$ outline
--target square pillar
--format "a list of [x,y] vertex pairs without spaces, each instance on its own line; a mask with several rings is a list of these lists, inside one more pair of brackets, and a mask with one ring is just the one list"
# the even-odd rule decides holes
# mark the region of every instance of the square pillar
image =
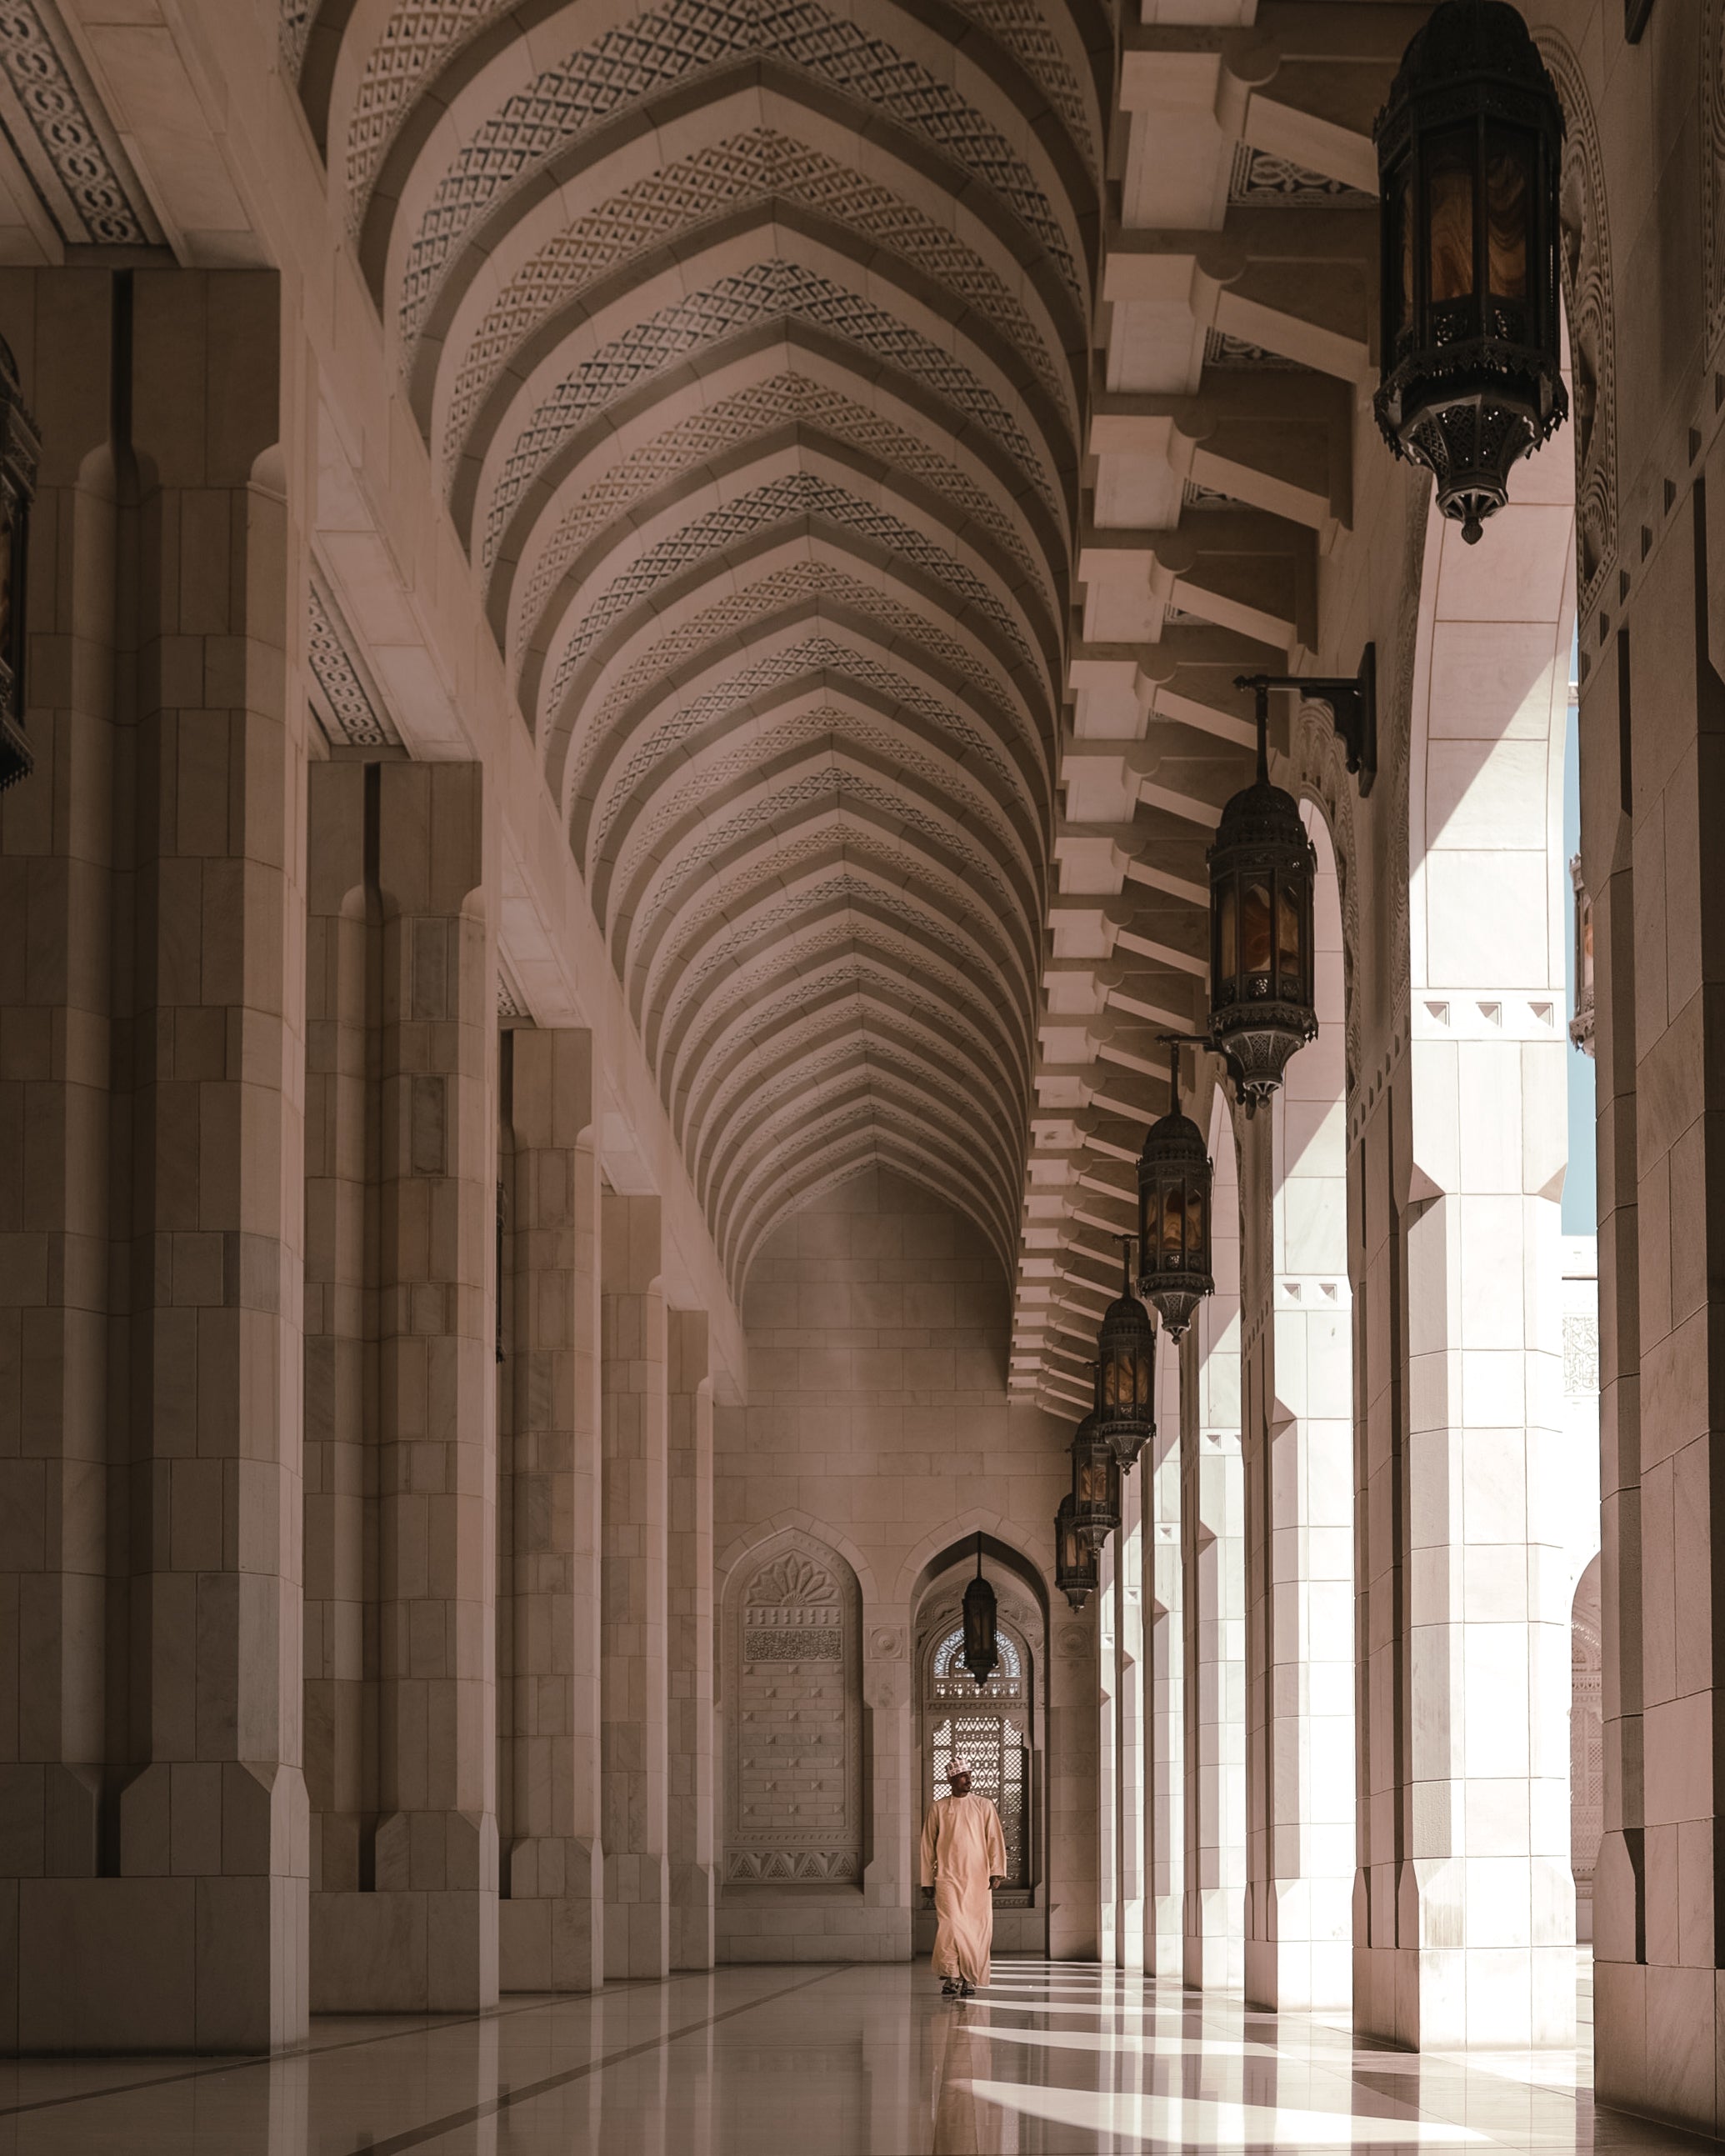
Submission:
[[486,901],[482,772],[478,765],[387,763],[362,766],[369,906],[375,1130],[374,1400],[367,1440],[375,1495],[375,1661],[370,1686],[376,1761],[356,1885],[326,1886],[312,1897],[312,1995],[320,2010],[472,2011],[497,1997],[498,1856],[495,1808],[495,1337],[491,1266],[495,1214],[495,952]]
[[1143,1481],[1144,1783],[1145,1969],[1150,1974],[1178,1979],[1183,1970],[1184,1837],[1184,1669],[1182,1558],[1180,1537],[1180,1377],[1178,1349],[1165,1339],[1158,1367],[1158,1430],[1137,1470]]
[[[41,762],[0,809],[8,916],[0,1121],[0,1214],[8,1250],[0,1318],[14,1411],[1,1504],[18,1565],[0,1598],[21,1681],[7,1708],[0,1795],[8,1826],[0,1894],[0,2048],[264,2051],[299,2041],[305,2028],[307,1809],[300,1753],[300,1393],[303,699],[290,690],[301,541],[283,475],[300,464],[283,435],[281,284],[271,272],[138,270],[124,284],[103,273],[8,273],[4,326],[45,433],[43,490],[32,542],[33,735]],[[110,441],[114,412],[129,415],[130,439]]]
[[1612,718],[1630,844],[1613,850],[1605,884],[1608,976],[1596,977],[1601,1118],[1600,1258],[1606,1532],[1602,1567],[1606,1639],[1607,1818],[1594,1892],[1600,2092],[1610,2100],[1717,2136],[1725,2109],[1717,2069],[1725,2032],[1725,1332],[1719,1322],[1725,1249],[1725,1085],[1718,1045],[1725,1023],[1725,918],[1719,902],[1718,814],[1725,793],[1725,446],[1713,444],[1705,472],[1666,527],[1615,652],[1615,678],[1583,707],[1584,784],[1590,807],[1604,773],[1588,765]]
[[1244,1979],[1243,1930],[1245,1855],[1244,1535],[1240,1391],[1240,1245],[1231,1128],[1224,1120],[1213,1209],[1213,1263],[1217,1291],[1200,1306],[1182,1344],[1180,1518],[1183,1568],[1185,1760],[1184,1982],[1194,1989],[1238,1989]]
[[1352,2003],[1352,1901],[1355,1865],[1351,1295],[1348,1281],[1343,988],[1339,918],[1323,846],[1319,887],[1318,1039],[1291,1059],[1281,1088],[1243,1132],[1245,1506],[1245,1509],[1248,1872],[1245,1915],[1245,1994],[1253,2005],[1307,2010],[1345,2010]]
[[670,1968],[667,1748],[668,1730],[667,1599],[668,1504],[666,1312],[663,1290],[660,1208],[658,1199],[605,1190],[603,1199],[601,1247],[603,1430],[602,1832],[606,1906],[605,1972],[608,1978],[664,1977]]
[[713,1408],[706,1314],[699,1311],[673,1311],[667,1318],[668,1374],[668,1849],[671,1903],[671,1967],[680,1969],[711,1969],[715,1961],[715,1840],[713,1536]]
[[499,1596],[499,1654],[507,1718],[500,1746],[509,1767],[500,1923],[501,1989],[591,1991],[603,1982],[603,1877],[600,1827],[600,1308],[598,1256],[601,1188],[596,1142],[592,1038],[584,1029],[522,1028],[505,1034],[511,1319],[502,1375],[507,1464],[500,1478],[506,1570]]

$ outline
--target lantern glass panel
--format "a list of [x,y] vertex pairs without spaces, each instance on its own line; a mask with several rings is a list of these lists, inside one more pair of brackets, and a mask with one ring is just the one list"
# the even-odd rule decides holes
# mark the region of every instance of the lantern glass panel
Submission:
[[1411,340],[1414,318],[1414,238],[1410,167],[1404,163],[1394,185],[1389,211],[1394,242],[1389,254],[1389,268],[1394,284],[1389,318],[1394,324],[1394,341],[1398,355],[1404,342]]
[[1080,1455],[1076,1463],[1075,1478],[1075,1498],[1081,1507],[1102,1507],[1108,1498],[1109,1461],[1106,1455],[1090,1451]]
[[1183,1235],[1185,1205],[1183,1183],[1176,1182],[1168,1185],[1163,1198],[1159,1249],[1177,1262],[1183,1254]]
[[1302,880],[1281,880],[1276,896],[1276,926],[1277,971],[1283,975],[1294,975],[1296,980],[1303,973],[1303,927],[1306,908],[1306,894]]
[[1532,228],[1534,143],[1532,136],[1519,130],[1493,126],[1487,136],[1486,172],[1488,285],[1493,297],[1522,302],[1528,297],[1528,264],[1533,241]]
[[[1268,881],[1254,880],[1247,885],[1243,894],[1240,972],[1249,980],[1254,976],[1264,980],[1271,972],[1271,889]],[[1256,993],[1264,993],[1260,985]]]
[[1232,1000],[1239,975],[1238,926],[1238,897],[1231,882],[1222,889],[1216,911],[1215,976],[1218,1000]]
[[1474,210],[1476,134],[1472,126],[1448,130],[1433,138],[1427,153],[1427,268],[1429,297],[1434,305],[1471,300],[1475,291]]

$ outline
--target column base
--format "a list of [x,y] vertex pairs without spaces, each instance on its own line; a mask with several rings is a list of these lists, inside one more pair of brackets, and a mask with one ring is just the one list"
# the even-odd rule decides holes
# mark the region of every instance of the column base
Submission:
[[706,1970],[715,1967],[716,1939],[715,1866],[711,1864],[679,1863],[671,1867],[670,1966],[676,1970]]
[[474,2011],[495,2005],[498,1995],[498,1897],[490,1888],[319,1892],[311,1895],[311,2002],[312,2012],[411,2012]]
[[256,1875],[222,1877],[32,1878],[0,1882],[0,2052],[270,2052],[303,2042],[307,2030],[308,1887],[305,1877]]
[[534,1837],[516,1841],[506,1856],[509,1895],[499,1903],[499,1985],[501,1991],[590,1992],[601,1987],[604,1979],[604,1864],[599,1842],[577,1837]]
[[1725,2106],[1716,2082],[1716,2063],[1725,2044],[1725,1972],[1703,1967],[1670,1967],[1594,1960],[1594,2086],[1598,2102],[1718,2138]]
[[[1356,1948],[1353,1952],[1353,2022],[1357,2034],[1373,2035],[1410,2050],[1530,2049],[1572,2046],[1575,2041],[1575,1954],[1573,1943],[1530,1948]],[[1596,2026],[1602,2013],[1596,1997]]]
[[607,1855],[603,1860],[605,1894],[604,1974],[608,1979],[665,1978],[670,1971],[670,1912],[668,1860],[663,1854]]
[[1195,1915],[1198,1928],[1187,1928],[1183,1941],[1182,1979],[1189,1989],[1239,1990],[1244,1984],[1243,1892],[1238,1888],[1200,1889],[1189,1897],[1185,1919],[1189,1928]]
[[1318,1877],[1288,1880],[1249,1887],[1247,1896],[1248,1935],[1245,1943],[1245,1994],[1248,2005],[1286,2011],[1348,2011],[1353,2005],[1352,1878]]

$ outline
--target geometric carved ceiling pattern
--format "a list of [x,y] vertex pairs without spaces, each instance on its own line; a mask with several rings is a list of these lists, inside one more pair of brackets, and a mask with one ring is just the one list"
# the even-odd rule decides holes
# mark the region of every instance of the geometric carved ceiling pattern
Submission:
[[629,1],[288,0],[283,31],[365,268],[578,865],[718,1248],[739,1292],[753,1250],[790,1210],[873,1163],[911,1176],[974,1219],[1010,1272],[1019,1240],[1056,797],[1055,759],[1076,538],[1080,434],[1101,223],[1099,85],[1113,39],[1101,0],[680,0],[629,12]]

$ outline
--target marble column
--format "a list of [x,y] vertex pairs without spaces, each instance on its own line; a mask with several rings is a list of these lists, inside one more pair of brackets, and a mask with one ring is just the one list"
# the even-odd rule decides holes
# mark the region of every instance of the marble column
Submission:
[[[1645,1995],[1647,1982],[1646,1786],[1644,1759],[1643,1596],[1635,989],[1635,864],[1629,784],[1633,774],[1622,753],[1631,716],[1628,632],[1620,632],[1607,663],[1594,668],[1582,691],[1580,726],[1584,877],[1594,911],[1601,1480],[1601,1613],[1605,1824],[1594,1878],[1593,1917],[1596,1996],[1608,1999],[1611,2025],[1595,2025],[1596,2078],[1604,2097],[1634,2106],[1656,2090],[1645,2042]],[[1702,2107],[1694,2123],[1709,2123],[1712,2115]]]
[[377,1215],[370,1197],[377,1175],[379,907],[365,766],[320,762],[308,770],[304,1379],[304,1708],[312,1892],[357,1892],[372,1882],[377,1766],[376,1672],[377,1495],[372,1449],[376,1388]]
[[1717,2133],[1725,2109],[1717,2070],[1725,2026],[1725,1563],[1719,1538],[1725,1512],[1725,1346],[1716,1293],[1725,1265],[1721,1030],[1725,1020],[1725,923],[1718,903],[1718,804],[1725,794],[1725,446],[1715,442],[1702,478],[1663,530],[1616,657],[1616,682],[1594,688],[1583,706],[1584,809],[1609,796],[1601,723],[1615,736],[1630,844],[1609,812],[1589,847],[1602,873],[1605,973],[1595,976],[1601,1116],[1600,1282],[1605,1385],[1607,1830],[1594,1884],[1601,2087],[1615,2101]]
[[1317,992],[1320,1036],[1291,1060],[1281,1090],[1245,1131],[1242,1170],[1247,1317],[1245,1335],[1248,1861],[1245,1989],[1250,2002],[1278,2008],[1339,2010],[1351,2005],[1354,1812],[1352,1353],[1346,1224],[1345,1024],[1341,932],[1332,855],[1319,826]]
[[602,1820],[606,1910],[605,1971],[608,1977],[663,1977],[670,1967],[667,1748],[667,1558],[668,1508],[666,1314],[661,1277],[661,1224],[659,1199],[607,1191],[603,1197],[601,1247],[603,1429],[602,1691]]
[[368,880],[375,884],[372,990],[376,1135],[375,1394],[367,1438],[375,1490],[375,1788],[370,1794],[369,1862],[362,1849],[357,1885],[326,1885],[312,1897],[313,2005],[331,2010],[454,2010],[490,2005],[497,1995],[497,1834],[495,1812],[495,1332],[490,1272],[495,1224],[495,956],[486,913],[482,774],[478,765],[398,763],[363,767]]
[[1143,1642],[1142,1474],[1137,1471],[1122,1480],[1122,1524],[1115,1538],[1118,1556],[1116,1580],[1114,1695],[1116,1719],[1117,1871],[1116,1967],[1139,1971],[1144,1965],[1144,1748],[1142,1736],[1144,1685]]
[[1160,1342],[1158,1369],[1158,1434],[1141,1460],[1138,1472],[1144,1479],[1143,1558],[1145,1967],[1152,1974],[1178,1978],[1183,1969],[1184,1839],[1183,1567],[1180,1539],[1180,1350],[1164,1334]]
[[706,1314],[697,1311],[673,1311],[667,1318],[668,1373],[668,1848],[671,1902],[671,1967],[681,1969],[711,1969],[715,1960],[715,1815],[713,1543],[713,1404]]
[[1117,1532],[1108,1539],[1098,1556],[1098,1623],[1096,1640],[1098,1703],[1097,1771],[1095,1789],[1098,1861],[1100,1926],[1098,1956],[1105,1964],[1115,1964],[1118,1957],[1121,1891],[1120,1848],[1120,1763],[1118,1699],[1119,1657],[1118,1649],[1120,1537]]
[[0,1622],[17,1663],[0,1736],[0,2048],[260,2051],[297,2041],[305,2030],[306,1800],[300,1755],[300,1355],[304,706],[289,685],[303,541],[289,483],[301,459],[284,433],[282,287],[270,272],[6,273],[0,314],[44,434],[41,494],[31,540],[31,733],[39,767],[0,806],[0,881],[11,931],[0,958],[0,1368],[10,1403],[0,1511],[6,1522]]
[[499,1913],[501,1989],[590,1991],[603,1983],[604,1895],[600,1826],[600,1304],[598,1257],[601,1202],[591,1035],[583,1029],[519,1028],[504,1036],[511,1321],[504,1370],[500,1500],[504,1557],[499,1612],[501,1754],[510,1766]]
[[1184,1981],[1194,1989],[1237,1988],[1242,1984],[1245,1857],[1244,1526],[1241,1448],[1239,1200],[1232,1131],[1224,1116],[1219,1123],[1213,1224],[1214,1294],[1199,1306],[1182,1347],[1181,1527],[1184,1577],[1185,1851],[1183,1908]]
[[[1101,1594],[1091,1594],[1081,1614],[1056,1614],[1054,1627],[1054,1651],[1047,1661],[1048,1738],[1046,1779],[1050,1870],[1048,1883],[1049,1953],[1055,1958],[1088,1959],[1098,1955],[1102,1917],[1099,1811],[1100,1645]],[[914,1821],[919,1805],[911,1804],[908,1815]]]

